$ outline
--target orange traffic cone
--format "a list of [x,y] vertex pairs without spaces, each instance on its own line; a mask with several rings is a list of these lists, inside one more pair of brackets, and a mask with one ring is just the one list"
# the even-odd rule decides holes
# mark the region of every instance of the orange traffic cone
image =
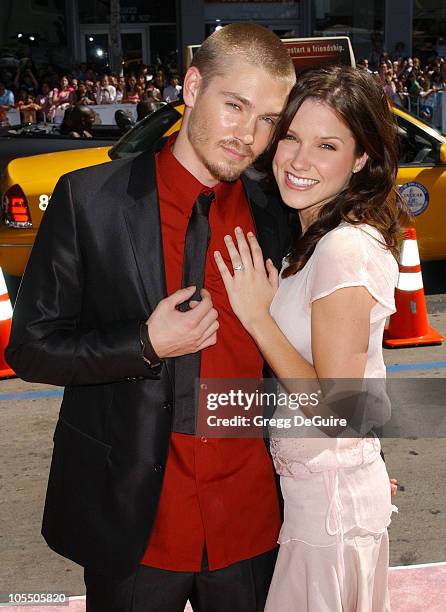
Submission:
[[429,326],[424,292],[416,233],[414,228],[408,228],[404,233],[404,240],[400,259],[399,274],[395,295],[396,312],[390,318],[389,324],[384,333],[384,345],[392,348],[443,343],[444,339],[436,330]]
[[15,376],[14,372],[7,363],[4,356],[5,349],[9,341],[12,317],[12,309],[3,273],[0,267],[0,378],[5,378]]

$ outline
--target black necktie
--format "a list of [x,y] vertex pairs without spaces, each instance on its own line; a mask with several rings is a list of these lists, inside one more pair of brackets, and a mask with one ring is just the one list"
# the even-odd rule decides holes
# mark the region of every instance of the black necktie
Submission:
[[[210,206],[215,196],[213,192],[207,193],[201,192],[194,205],[187,229],[184,249],[182,283],[182,287],[196,285],[196,293],[189,299],[200,300],[200,291],[204,285],[206,258],[210,237],[209,214]],[[175,358],[175,403],[173,431],[188,434],[194,434],[196,426],[195,385],[200,374],[201,353],[197,352]],[[184,302],[179,308],[183,311],[189,310],[188,302]]]

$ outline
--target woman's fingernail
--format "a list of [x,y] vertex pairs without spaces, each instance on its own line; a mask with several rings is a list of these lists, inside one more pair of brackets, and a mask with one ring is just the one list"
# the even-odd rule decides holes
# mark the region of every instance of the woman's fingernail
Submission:
[[250,238],[254,237],[254,236],[253,232],[249,231],[251,232],[248,232],[247,236]]
[[236,227],[235,230],[236,233],[241,234],[242,232],[242,231],[241,227]]
[[231,236],[227,235],[224,238],[224,239],[226,242],[230,242],[232,240]]

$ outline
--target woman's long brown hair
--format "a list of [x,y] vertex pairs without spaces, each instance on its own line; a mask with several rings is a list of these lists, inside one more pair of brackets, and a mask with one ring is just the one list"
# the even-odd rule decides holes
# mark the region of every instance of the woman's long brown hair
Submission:
[[258,167],[271,171],[272,163],[278,144],[286,135],[293,119],[303,102],[309,98],[327,104],[350,129],[355,140],[357,157],[367,152],[369,158],[362,170],[352,175],[347,187],[321,208],[316,219],[301,237],[295,231],[288,259],[289,265],[283,272],[282,277],[293,275],[303,267],[311,256],[318,242],[325,234],[339,225],[343,220],[354,225],[367,223],[380,231],[386,246],[397,256],[402,228],[409,223],[410,215],[407,207],[395,188],[398,160],[395,123],[386,97],[381,87],[370,74],[363,70],[349,67],[334,66],[311,70],[301,74],[289,97],[288,102],[276,126],[274,136]]

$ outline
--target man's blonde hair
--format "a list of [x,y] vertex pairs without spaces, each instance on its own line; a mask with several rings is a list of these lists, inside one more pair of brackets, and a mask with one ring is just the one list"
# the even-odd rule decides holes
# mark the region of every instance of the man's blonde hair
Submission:
[[278,37],[271,31],[257,24],[248,22],[241,22],[228,25],[216,31],[204,41],[194,56],[191,65],[198,69],[203,79],[202,86],[206,88],[213,76],[223,76],[235,60],[243,60],[255,66],[262,68],[274,78],[289,81],[291,87],[294,83],[296,78],[294,66],[286,48]]

